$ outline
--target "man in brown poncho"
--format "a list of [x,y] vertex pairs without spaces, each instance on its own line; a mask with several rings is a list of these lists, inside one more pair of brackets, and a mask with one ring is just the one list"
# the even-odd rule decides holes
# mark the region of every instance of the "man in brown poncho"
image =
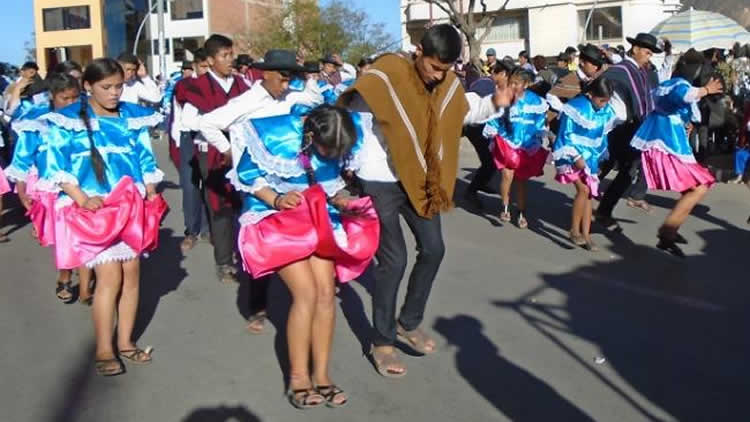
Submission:
[[[365,140],[363,164],[358,172],[365,193],[372,197],[381,222],[380,246],[377,255],[376,282],[373,297],[373,322],[376,334],[373,340],[372,357],[380,374],[390,377],[400,377],[406,374],[406,368],[393,346],[398,336],[418,352],[427,354],[435,351],[435,343],[420,327],[429,294],[444,254],[440,212],[450,208],[458,167],[459,141],[462,125],[481,122],[511,103],[514,94],[506,89],[484,98],[472,93],[466,95],[459,79],[451,70],[462,50],[462,41],[454,26],[444,24],[431,27],[426,31],[412,61],[396,55],[384,55],[375,62],[340,99],[338,103],[354,111],[369,112],[374,115],[374,131],[377,139]],[[407,251],[398,215],[402,215],[416,238],[418,254],[409,282],[406,298],[397,321],[396,308],[398,288],[406,270]]]

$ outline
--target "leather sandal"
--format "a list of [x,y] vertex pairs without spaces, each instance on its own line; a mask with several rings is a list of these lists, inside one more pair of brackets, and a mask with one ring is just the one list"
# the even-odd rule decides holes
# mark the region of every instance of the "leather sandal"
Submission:
[[[316,387],[317,393],[321,395],[325,399],[325,403],[327,407],[332,408],[339,408],[345,406],[348,402],[348,397],[344,390],[340,389],[337,385],[332,384],[330,385],[320,385]],[[338,402],[334,399],[343,394],[343,401]]]
[[[308,409],[318,407],[326,403],[325,397],[313,388],[308,388],[298,389],[294,390],[290,388],[287,393],[290,404],[298,409]],[[316,398],[320,401],[315,400]]]
[[[388,378],[402,378],[406,375],[407,371],[405,366],[399,357],[397,352],[395,350],[390,353],[386,353],[379,350],[373,345],[370,350],[370,355],[378,373],[382,376]],[[391,368],[395,366],[401,366],[404,371],[397,371]]]
[[436,345],[434,345],[432,349],[427,349],[427,342],[432,340],[425,332],[418,328],[410,331],[405,330],[400,324],[397,324],[397,335],[409,345],[414,350],[423,354],[430,354],[436,352]]
[[110,359],[100,359],[95,360],[95,368],[98,375],[107,377],[121,374],[124,372],[124,368],[121,362],[115,358]]
[[123,358],[126,359],[132,363],[140,365],[146,365],[151,363],[152,361],[151,355],[153,351],[153,347],[149,346],[144,349],[139,348],[124,350],[120,350],[118,354]]
[[251,334],[257,335],[265,333],[265,323],[267,319],[267,315],[266,311],[260,311],[250,316],[247,320],[246,331]]
[[63,303],[67,304],[72,303],[74,297],[72,287],[72,281],[62,282],[58,280],[57,285],[55,290],[57,298],[61,300]]

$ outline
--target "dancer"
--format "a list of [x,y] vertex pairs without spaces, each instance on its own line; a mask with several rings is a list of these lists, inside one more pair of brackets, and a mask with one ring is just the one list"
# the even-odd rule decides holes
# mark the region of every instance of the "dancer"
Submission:
[[[10,185],[5,175],[2,167],[0,165],[0,230],[2,227],[3,197],[5,194],[11,191]],[[5,243],[9,242],[9,238],[6,233],[0,231],[0,243]]]
[[542,146],[542,141],[546,133],[546,114],[549,109],[547,102],[532,90],[528,89],[534,75],[517,67],[512,73],[509,80],[510,87],[518,93],[516,102],[505,115],[489,122],[485,125],[484,136],[494,140],[492,155],[496,166],[502,173],[500,188],[503,209],[500,215],[501,222],[511,222],[510,201],[510,193],[512,185],[516,185],[518,211],[517,226],[522,229],[528,228],[528,223],[525,216],[527,209],[527,180],[533,177],[541,176],[549,151]]
[[614,126],[617,117],[612,107],[608,104],[614,89],[612,82],[601,76],[584,86],[584,93],[570,100],[561,110],[560,127],[553,149],[553,155],[557,171],[556,180],[564,184],[574,183],[576,190],[576,194],[573,204],[571,220],[570,239],[573,244],[581,246],[590,251],[599,251],[591,238],[590,233],[592,214],[592,197],[597,197],[599,184],[598,173],[599,161],[607,155],[607,134]]
[[[369,198],[351,200],[343,191],[345,184],[340,175],[343,170],[356,170],[362,158],[358,156],[364,136],[373,136],[371,115],[352,114],[336,106],[322,105],[310,111],[306,118],[290,115],[248,120],[233,129],[234,141],[242,145],[243,151],[237,166],[237,176],[233,185],[244,194],[239,247],[245,267],[256,279],[276,271],[290,290],[293,300],[287,324],[287,336],[290,363],[289,400],[293,406],[304,409],[325,404],[330,407],[340,407],[348,402],[347,394],[330,380],[328,369],[335,321],[335,278],[347,283],[361,274],[371,261],[378,245],[379,223]],[[309,372],[311,358],[313,370],[312,379]]]
[[692,123],[700,120],[697,104],[702,97],[722,92],[723,88],[720,81],[712,78],[700,88],[700,82],[705,73],[704,67],[709,66],[701,54],[691,49],[679,59],[671,79],[662,83],[655,92],[656,109],[646,120],[636,133],[631,143],[632,147],[643,152],[642,170],[649,188],[679,192],[683,194],[658,231],[659,240],[657,247],[683,259],[686,255],[676,243],[686,243],[686,239],[677,232],[697,203],[701,200],[715,180],[709,171],[697,162],[693,154],[688,137],[688,132],[692,127]]
[[[494,95],[481,98],[473,93],[465,93],[460,81],[451,70],[461,51],[462,41],[455,27],[441,23],[427,29],[412,60],[393,54],[382,55],[338,101],[352,110],[373,113],[375,138],[367,138],[363,147],[364,161],[358,173],[365,193],[371,196],[381,222],[380,246],[377,253],[376,281],[373,297],[373,321],[375,334],[370,355],[379,373],[384,376],[397,378],[406,375],[406,368],[394,346],[398,336],[417,352],[427,355],[436,351],[436,342],[420,328],[431,289],[445,252],[442,234],[440,213],[451,208],[458,166],[459,136],[464,125],[479,123],[511,104],[514,95],[510,89],[496,89]],[[419,253],[408,283],[406,298],[397,321],[396,308],[399,287],[407,266],[407,250],[399,216],[403,216],[416,238]]]
[[[166,210],[166,204],[156,191],[156,184],[162,180],[163,174],[157,167],[151,147],[149,129],[162,121],[161,115],[143,107],[120,101],[124,82],[124,71],[116,61],[108,58],[98,58],[89,63],[82,78],[88,98],[49,115],[47,170],[39,185],[60,193],[55,205],[55,235],[56,263],[58,268],[72,268],[83,265],[96,270],[97,290],[92,313],[96,337],[95,367],[98,374],[108,376],[120,374],[125,370],[118,356],[135,364],[151,363],[151,350],[138,348],[131,339],[138,305],[140,268],[139,255],[154,248],[158,241],[158,229],[161,217]],[[113,347],[114,312],[117,311],[117,356]]]
[[[18,134],[11,164],[6,170],[7,178],[16,183],[16,189],[20,200],[34,224],[34,232],[43,247],[54,245],[53,205],[56,194],[41,192],[35,186],[38,179],[43,178],[46,173],[47,145],[45,141],[45,133],[47,129],[45,117],[51,111],[57,111],[77,101],[80,93],[79,82],[75,77],[62,73],[53,73],[45,81],[49,90],[50,102],[38,104],[12,122],[12,128]],[[55,292],[58,299],[66,303],[71,303],[74,298],[71,277],[73,272],[69,269],[59,269]],[[89,284],[91,277],[91,271],[84,267],[79,267],[80,289],[79,301],[83,304],[89,304],[91,299]]]

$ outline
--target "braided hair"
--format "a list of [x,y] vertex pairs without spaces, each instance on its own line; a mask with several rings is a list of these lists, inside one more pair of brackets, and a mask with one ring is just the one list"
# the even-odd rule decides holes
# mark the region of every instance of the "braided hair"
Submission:
[[[118,74],[124,78],[124,71],[118,62],[110,58],[100,58],[92,61],[86,68],[82,78],[83,82],[93,86],[93,84],[113,75]],[[90,152],[93,170],[99,183],[103,183],[105,179],[105,175],[106,165],[101,154],[95,146],[90,118],[88,111],[88,101],[81,101],[81,106],[79,115],[85,126],[90,144]]]
[[[351,159],[351,150],[357,139],[357,131],[351,116],[345,109],[335,106],[324,104],[313,109],[308,115],[303,126],[304,141],[301,153],[309,164],[315,146],[324,149],[326,158],[343,160],[342,167],[346,167],[346,163]],[[317,183],[312,165],[304,165],[309,185],[313,185]]]
[[76,78],[65,73],[52,73],[44,80],[49,90],[50,100],[50,109],[55,110],[54,101],[55,94],[71,89],[80,90],[80,86]]

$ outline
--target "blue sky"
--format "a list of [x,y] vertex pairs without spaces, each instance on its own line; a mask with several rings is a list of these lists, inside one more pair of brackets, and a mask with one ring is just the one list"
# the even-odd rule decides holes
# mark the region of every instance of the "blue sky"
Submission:
[[[18,65],[22,64],[25,54],[24,43],[31,39],[31,34],[34,30],[32,0],[3,0],[14,3],[12,7],[6,7],[0,28],[0,60]],[[357,8],[364,10],[370,16],[372,21],[386,23],[386,29],[397,41],[400,37],[399,6],[399,0],[346,0],[347,3],[352,4]]]

